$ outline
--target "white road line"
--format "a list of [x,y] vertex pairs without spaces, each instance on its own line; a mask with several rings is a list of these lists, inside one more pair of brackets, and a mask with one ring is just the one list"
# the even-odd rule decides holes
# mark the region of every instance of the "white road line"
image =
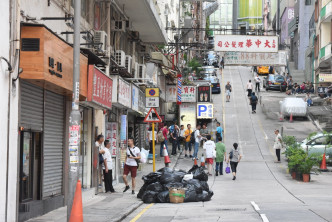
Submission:
[[256,211],[259,211],[260,209],[258,205],[253,201],[250,202]]
[[269,222],[269,221],[265,214],[260,214],[261,218],[262,218],[263,222]]

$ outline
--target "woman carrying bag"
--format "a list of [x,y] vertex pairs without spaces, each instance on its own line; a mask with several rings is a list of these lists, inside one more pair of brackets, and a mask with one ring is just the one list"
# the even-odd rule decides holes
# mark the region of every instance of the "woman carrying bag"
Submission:
[[240,153],[239,154],[238,145],[239,144],[235,143],[234,142],[233,147],[232,151],[229,153],[229,157],[227,163],[231,162],[230,163],[231,169],[232,170],[233,178],[232,180],[236,180],[236,176],[238,163],[239,163],[242,157]]

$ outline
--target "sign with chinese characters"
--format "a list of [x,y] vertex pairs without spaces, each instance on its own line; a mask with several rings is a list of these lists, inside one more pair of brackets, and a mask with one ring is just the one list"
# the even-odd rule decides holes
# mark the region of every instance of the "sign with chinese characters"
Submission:
[[319,82],[332,82],[332,74],[319,74]]
[[220,51],[227,52],[231,51],[242,52],[277,52],[278,50],[278,37],[276,36],[262,36],[240,35],[215,35],[214,39],[214,47],[215,51]]
[[126,143],[127,133],[127,115],[121,115],[121,124],[120,139],[121,141],[125,141]]
[[98,69],[92,65],[89,65],[88,78],[89,78],[88,85],[88,94],[87,101],[90,101],[95,103],[103,107],[110,109],[112,108],[112,93],[113,83],[112,79],[111,79]]
[[145,103],[146,105],[145,94],[144,95],[143,91],[140,90],[139,93],[139,99],[138,110],[139,108],[138,112],[142,114],[144,114],[146,106]]
[[133,110],[138,112],[139,110],[139,90],[140,92],[139,88],[132,84],[132,106],[131,106]]
[[196,103],[182,103],[180,106],[180,125],[184,125],[186,129],[187,124],[191,124],[191,129],[195,129],[196,127]]
[[146,97],[159,97],[159,88],[146,88]]
[[69,127],[69,149],[70,159],[70,163],[78,163],[79,161],[79,156],[78,152],[80,137],[80,125],[73,125]]
[[209,103],[205,103],[207,104],[197,104],[197,119],[212,119],[213,117],[213,104]]
[[276,53],[258,53],[252,52],[254,53],[248,52],[225,52],[224,57],[225,65],[238,65],[259,66],[286,66],[287,64],[287,55],[285,51],[280,51]]
[[155,108],[159,107],[159,97],[146,97],[146,107],[149,108]]
[[111,149],[111,154],[112,156],[116,156],[117,154],[117,132],[118,134],[117,123],[115,122],[108,122],[106,125],[106,139],[110,141],[111,145],[110,151]]
[[198,102],[210,102],[211,88],[210,86],[199,86],[198,89]]
[[[181,102],[196,102],[196,86],[190,86],[182,85],[181,94]],[[178,94],[177,85],[167,85],[166,90],[166,102],[177,102],[177,96]]]
[[119,103],[127,107],[131,107],[131,90],[130,83],[129,83],[125,81],[120,78],[119,77],[118,92],[118,103]]

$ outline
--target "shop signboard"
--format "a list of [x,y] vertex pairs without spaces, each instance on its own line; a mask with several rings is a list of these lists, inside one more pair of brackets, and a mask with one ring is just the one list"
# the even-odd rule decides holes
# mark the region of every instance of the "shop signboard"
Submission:
[[145,103],[146,105],[145,94],[143,93],[144,92],[140,90],[139,93],[138,109],[138,111],[140,114],[144,114],[145,110],[145,105],[146,107]]
[[[181,102],[196,102],[196,86],[192,86],[182,85],[181,94]],[[177,102],[177,98],[178,94],[177,85],[167,85],[166,90],[166,102]]]
[[197,119],[212,119],[213,117],[213,104],[209,103],[200,103],[202,104],[197,104]]
[[138,112],[139,110],[139,90],[140,92],[139,88],[132,84],[132,105],[131,107],[133,110]]
[[332,82],[332,74],[319,74],[319,82]]
[[158,108],[159,106],[159,97],[146,97],[146,108]]
[[211,87],[209,86],[199,86],[198,89],[198,102],[210,102],[211,98]]
[[229,51],[236,52],[277,52],[278,50],[278,37],[276,36],[262,36],[242,35],[215,35],[214,38],[214,51],[231,52]]
[[257,66],[261,65],[266,66],[286,66],[287,64],[287,55],[286,51],[280,51],[276,53],[267,53],[245,52],[225,52],[224,57],[225,65],[238,65]]
[[130,83],[127,82],[120,78],[119,77],[118,90],[118,102],[126,107],[131,107],[131,88]]
[[108,122],[106,128],[106,139],[110,141],[111,145],[111,154],[114,158],[117,154],[117,132],[118,134],[117,123],[115,122]]
[[187,124],[191,124],[191,128],[194,129],[196,128],[196,103],[182,103],[180,106],[180,125],[184,125],[186,129]]
[[107,76],[101,71],[93,65],[89,65],[88,78],[89,78],[88,85],[88,94],[87,101],[95,103],[105,108],[111,109],[112,107],[112,97],[113,83],[112,79]]

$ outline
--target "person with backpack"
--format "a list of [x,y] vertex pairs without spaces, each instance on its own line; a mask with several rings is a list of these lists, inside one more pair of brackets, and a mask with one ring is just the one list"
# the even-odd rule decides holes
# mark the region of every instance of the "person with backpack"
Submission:
[[236,143],[233,144],[233,148],[229,155],[227,163],[230,163],[231,168],[233,176],[233,179],[231,180],[236,180],[236,176],[238,163],[239,163],[242,157],[242,156],[239,152],[238,148],[238,144]]
[[127,147],[125,162],[123,175],[123,179],[126,186],[123,192],[125,192],[130,189],[130,187],[128,183],[127,177],[129,173],[130,172],[132,180],[132,194],[135,194],[135,187],[136,183],[135,179],[137,174],[137,169],[139,165],[139,162],[141,158],[140,150],[139,148],[134,146],[134,139],[130,137],[128,140],[128,149]]
[[250,104],[252,107],[252,113],[256,113],[256,108],[258,101],[258,99],[256,95],[255,96],[255,92],[253,92],[251,97],[250,100]]
[[223,132],[223,128],[221,126],[220,122],[216,122],[218,123],[216,124],[217,126],[216,131],[215,135],[216,133],[216,142],[219,142],[217,141],[218,137],[223,137],[222,132]]
[[198,156],[197,158],[199,148],[200,142],[202,138],[202,136],[200,134],[200,130],[201,126],[199,125],[197,125],[196,130],[191,134],[195,134],[190,137],[194,137],[195,138],[191,139],[194,144],[194,149],[193,160],[196,159],[198,159]]
[[162,139],[160,140],[158,136],[158,140],[161,142],[160,147],[160,157],[163,157],[163,154],[164,144],[165,146],[168,154],[168,152],[167,139],[169,131],[168,132],[167,124],[165,123],[163,128],[160,130],[162,133]]
[[229,81],[228,81],[226,85],[225,86],[226,100],[226,102],[230,102],[231,93],[232,89],[232,87]]
[[192,149],[191,136],[192,132],[191,128],[191,124],[187,124],[187,131],[186,129],[184,134],[185,140],[185,157],[186,157],[190,156],[188,157],[192,158]]
[[226,161],[226,150],[225,145],[226,144],[222,143],[222,137],[219,137],[217,138],[218,142],[216,144],[216,159],[215,157],[216,165],[216,176],[218,176],[218,172],[221,174],[219,175],[223,175],[223,161],[227,162]]

